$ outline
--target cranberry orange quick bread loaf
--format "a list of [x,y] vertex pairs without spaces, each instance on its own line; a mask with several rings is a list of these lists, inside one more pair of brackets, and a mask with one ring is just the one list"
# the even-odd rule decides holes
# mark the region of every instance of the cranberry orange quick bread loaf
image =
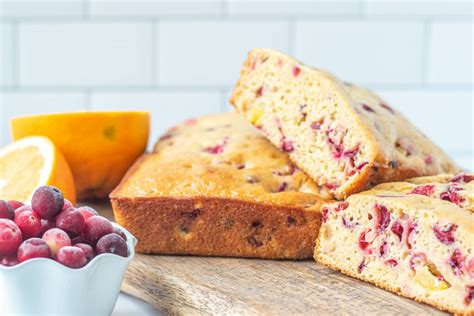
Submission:
[[154,153],[143,156],[132,168],[119,186],[111,195],[116,220],[139,238],[138,248],[139,252],[169,254],[189,254],[198,255],[301,259],[311,257],[320,223],[320,207],[322,197],[313,181],[293,165],[286,155],[271,144],[250,124],[241,116],[229,113],[192,120],[170,130],[155,146]]
[[398,180],[416,176],[458,172],[455,164],[435,145],[420,132],[400,113],[390,107],[377,96],[365,89],[342,82],[329,73],[309,67],[279,52],[269,49],[256,49],[251,51],[241,71],[241,76],[232,94],[231,102],[239,112],[243,113],[275,145],[288,153],[295,164],[313,178],[318,185],[327,187],[339,198],[343,198],[353,193],[361,191],[374,184]]
[[[404,186],[408,183],[380,185],[372,190],[351,196],[345,201],[326,207],[323,212],[323,222],[315,250],[315,259],[319,262],[354,277],[367,281],[394,292],[454,313],[470,315],[474,315],[474,224],[473,201],[466,198],[464,205],[458,205],[452,198],[444,199],[445,194],[438,194],[439,187],[447,184],[429,182],[432,184],[415,186],[407,190]],[[452,188],[450,192],[464,192],[464,196],[472,196],[473,192],[472,182],[448,182]],[[432,192],[431,185],[435,193],[426,194],[425,190]],[[415,180],[421,183],[427,179]],[[450,190],[443,187],[445,192]]]

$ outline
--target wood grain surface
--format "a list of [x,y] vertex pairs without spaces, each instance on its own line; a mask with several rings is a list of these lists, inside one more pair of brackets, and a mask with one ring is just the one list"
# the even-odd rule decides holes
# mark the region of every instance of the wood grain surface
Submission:
[[[214,315],[218,314],[245,315],[446,315],[426,305],[404,298],[331,270],[312,261],[276,261],[245,259],[180,256],[154,256],[137,254],[127,272],[122,287],[123,291],[146,301],[165,314],[176,315]],[[105,216],[112,219],[113,215],[107,202],[93,204]]]

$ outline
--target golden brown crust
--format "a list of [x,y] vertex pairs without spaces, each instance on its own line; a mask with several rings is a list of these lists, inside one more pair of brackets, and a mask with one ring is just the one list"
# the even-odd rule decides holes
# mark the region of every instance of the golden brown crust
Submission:
[[247,257],[276,259],[304,259],[312,257],[314,243],[320,224],[320,207],[324,203],[317,187],[311,179],[293,165],[286,155],[273,146],[253,127],[243,118],[236,114],[223,114],[193,120],[171,129],[156,145],[152,154],[143,155],[128,172],[122,182],[110,195],[117,222],[132,232],[139,240],[137,251],[147,253]]
[[304,259],[312,257],[314,243],[320,224],[320,213],[313,210],[307,210],[285,206],[266,205],[235,200],[216,198],[164,198],[112,198],[112,204],[117,222],[125,227],[139,239],[137,251],[145,253],[174,254],[184,254],[231,257],[247,257],[273,259]]

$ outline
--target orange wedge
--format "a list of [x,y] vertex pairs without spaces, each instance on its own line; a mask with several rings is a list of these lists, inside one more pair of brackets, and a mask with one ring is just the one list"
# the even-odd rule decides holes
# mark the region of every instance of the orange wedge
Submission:
[[149,113],[145,112],[84,112],[80,113],[65,113],[36,115],[13,118],[10,123],[13,140],[17,140],[25,137],[39,135],[49,137],[63,154],[71,168],[75,182],[77,196],[79,200],[95,198],[105,198],[118,184],[128,169],[134,162],[146,149],[149,132]]
[[7,200],[17,200],[26,203],[30,203],[31,198],[36,188],[43,185],[51,185],[59,188],[67,199],[74,203],[76,200],[75,188],[73,176],[69,166],[62,154],[56,147],[51,140],[45,137],[28,137],[0,149],[0,199]]

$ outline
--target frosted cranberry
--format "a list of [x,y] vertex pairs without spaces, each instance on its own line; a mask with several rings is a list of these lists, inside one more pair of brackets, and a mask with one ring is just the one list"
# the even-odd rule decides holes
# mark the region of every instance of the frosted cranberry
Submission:
[[289,140],[284,139],[282,143],[281,148],[284,152],[293,152],[294,150],[293,142]]
[[78,210],[83,216],[85,220],[86,220],[91,217],[97,215],[99,215],[97,211],[94,209],[90,207],[86,206],[82,206],[82,207],[77,208],[77,212]]
[[23,204],[25,203],[23,203],[19,201],[13,200],[12,200],[8,201],[8,202],[13,209],[14,210],[15,210],[25,205]]
[[455,240],[453,235],[456,230],[458,226],[455,224],[450,224],[440,225],[438,222],[434,227],[433,229],[434,233],[438,240],[439,240],[444,244],[448,245],[453,244]]
[[51,252],[49,247],[46,242],[42,239],[38,238],[31,238],[26,240],[19,246],[18,251],[18,258],[19,262],[23,262],[35,258],[51,258]]
[[119,228],[114,228],[114,233],[118,235],[124,239],[126,241],[127,241],[127,237],[123,230],[122,230]]
[[370,254],[372,253],[372,249],[369,248],[373,241],[373,237],[371,233],[371,229],[367,229],[360,234],[359,239],[359,248],[365,253]]
[[50,186],[42,186],[37,189],[33,195],[31,203],[33,210],[44,219],[51,219],[55,217],[62,209],[64,205],[64,198],[62,192],[58,188]]
[[394,267],[398,265],[398,261],[394,259],[388,259],[390,260],[386,260],[385,263],[387,265],[391,267]]
[[374,207],[376,214],[375,219],[376,217],[375,227],[376,231],[380,234],[381,233],[389,226],[391,219],[389,210],[384,206],[379,204],[375,204]]
[[462,188],[452,186],[448,186],[445,191],[440,194],[440,198],[447,201],[451,202],[457,205],[461,205],[461,203],[465,201],[465,198],[458,194],[458,191],[462,190]]
[[74,206],[69,200],[65,199],[64,200],[64,204],[62,210],[63,211],[64,211],[70,208],[74,207]]
[[76,269],[84,267],[87,263],[87,259],[85,253],[81,248],[74,246],[67,246],[60,249],[57,253],[56,257],[56,261],[68,267]]
[[464,301],[466,305],[468,305],[473,301],[474,297],[474,286],[466,286],[466,295]]
[[43,237],[42,238],[48,245],[50,249],[52,257],[55,257],[59,249],[66,246],[71,246],[71,241],[67,233],[64,231],[58,228],[53,228],[44,233]]
[[94,258],[95,254],[93,249],[90,245],[83,243],[78,243],[74,245],[74,246],[79,248],[83,250],[86,257],[87,261],[88,262]]
[[26,205],[25,205],[23,206],[22,206],[14,210],[15,216],[15,218],[21,213],[25,211],[33,211],[33,210],[30,206]]
[[402,223],[398,220],[396,220],[393,224],[391,228],[391,231],[399,238],[399,242],[400,240],[401,242],[404,229]]
[[409,262],[410,268],[414,271],[425,265],[426,265],[427,261],[426,255],[422,253],[415,253],[411,258]]
[[362,107],[365,111],[375,113],[375,110],[374,112],[373,108],[366,104],[362,104]]
[[14,220],[15,215],[13,207],[6,201],[2,200],[0,200],[0,218],[12,220]]
[[292,73],[294,77],[296,77],[300,74],[301,70],[298,66],[294,66],[292,69]]
[[451,267],[453,271],[456,276],[460,276],[463,272],[464,262],[464,258],[460,250],[459,249],[455,249],[451,255],[447,262]]
[[12,255],[16,253],[18,248],[22,241],[22,234],[20,229],[13,221],[6,219],[0,219],[0,256],[8,256]]
[[78,235],[80,236],[77,236],[73,238],[71,238],[71,242],[73,246],[74,245],[78,243],[88,243],[86,239],[85,239],[83,235]]
[[49,220],[41,219],[42,230],[42,234],[43,234],[47,231],[51,229],[56,227],[56,225],[55,220]]
[[434,193],[435,187],[434,185],[422,185],[414,188],[411,192],[411,194],[416,194],[421,195],[430,196]]
[[2,258],[1,262],[0,263],[1,265],[9,267],[17,265],[19,263],[16,255],[12,255],[14,256],[9,256]]
[[40,237],[42,230],[41,218],[36,212],[32,211],[23,211],[16,216],[15,221],[22,233],[23,239],[28,239],[34,237]]
[[425,164],[430,165],[432,164],[434,160],[432,155],[427,155],[424,159]]
[[468,175],[464,173],[461,173],[450,179],[450,182],[463,182],[468,183],[474,180],[474,176]]
[[126,241],[118,235],[114,233],[111,233],[100,238],[96,246],[96,250],[97,254],[108,253],[115,254],[123,257],[127,257],[128,253],[128,247]]
[[110,221],[103,217],[99,216],[93,216],[85,221],[85,227],[83,235],[86,240],[90,245],[94,246],[101,237],[105,235],[113,233],[113,227]]
[[56,221],[56,226],[61,229],[68,233],[70,236],[74,237],[81,234],[84,230],[85,226],[85,221],[84,217],[82,213],[73,208],[67,210],[62,212],[57,216]]

